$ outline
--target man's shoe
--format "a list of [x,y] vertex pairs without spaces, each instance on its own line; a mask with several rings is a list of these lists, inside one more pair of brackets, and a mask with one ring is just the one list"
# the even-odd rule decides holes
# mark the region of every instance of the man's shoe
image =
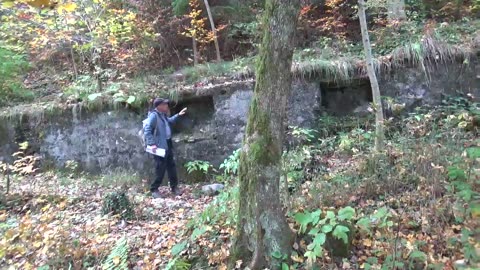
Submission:
[[152,195],[153,199],[157,199],[162,197],[161,196],[159,192],[158,191],[154,191],[153,193],[152,191]]
[[173,188],[172,189],[172,194],[174,194],[176,196],[180,196],[184,193],[177,187]]

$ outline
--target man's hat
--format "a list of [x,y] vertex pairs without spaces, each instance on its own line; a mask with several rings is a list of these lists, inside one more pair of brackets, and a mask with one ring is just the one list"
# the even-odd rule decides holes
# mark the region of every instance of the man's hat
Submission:
[[156,98],[153,103],[154,107],[156,107],[162,104],[164,104],[164,103],[168,104],[171,102],[167,99],[161,98]]

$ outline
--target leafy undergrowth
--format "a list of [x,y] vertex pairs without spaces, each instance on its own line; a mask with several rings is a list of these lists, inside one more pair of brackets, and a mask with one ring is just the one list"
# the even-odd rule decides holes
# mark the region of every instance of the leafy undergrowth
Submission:
[[[289,135],[293,138],[289,150],[284,154],[283,169],[285,177],[281,179],[282,200],[288,210],[287,218],[297,237],[291,254],[271,254],[282,261],[281,269],[478,269],[480,250],[480,141],[479,137],[480,111],[478,104],[465,99],[457,98],[440,107],[424,109],[389,121],[387,125],[387,144],[384,153],[375,155],[370,152],[373,141],[372,122],[355,120],[355,125],[347,119],[322,119],[319,131],[292,128]],[[129,182],[125,175],[104,176],[92,181],[77,173],[45,173],[13,181],[13,194],[8,196],[0,216],[0,254],[2,266],[12,265],[20,269],[103,269],[232,269],[227,267],[237,216],[238,186],[235,182],[238,163],[238,150],[222,166],[224,174],[217,177],[225,182],[227,188],[215,198],[200,196],[196,186],[186,186],[184,196],[175,198],[169,196],[166,188],[161,190],[166,199],[152,200],[146,195],[139,181]],[[126,193],[130,203],[121,203],[127,207],[133,206],[134,213],[117,211],[118,215],[102,215],[103,198],[108,194],[112,198],[123,198]],[[237,261],[235,269],[244,269],[247,262]],[[103,209],[115,209],[114,203]]]
[[[414,113],[389,123],[387,148],[383,155],[372,155],[368,150],[373,141],[372,130],[357,127],[348,132],[337,134],[335,140],[320,138],[322,142],[333,142],[336,146],[318,149],[321,154],[320,161],[309,166],[321,166],[326,173],[313,175],[312,180],[295,187],[297,193],[302,194],[293,204],[293,213],[311,214],[313,210],[320,210],[320,220],[351,208],[352,212],[348,219],[327,219],[323,223],[332,225],[324,231],[305,234],[297,250],[300,255],[310,251],[318,255],[299,259],[298,263],[314,264],[311,258],[322,257],[316,261],[321,269],[335,265],[342,269],[449,269],[465,267],[478,268],[480,249],[479,239],[480,181],[480,142],[478,135],[479,106],[462,99],[457,99],[446,106]],[[329,246],[328,234],[343,222],[348,223],[347,235],[353,238],[340,246],[348,251],[340,261],[334,256],[339,246]],[[318,236],[327,232],[327,243],[316,244],[310,238]],[[308,225],[314,228],[324,228],[320,221],[313,220]],[[303,150],[315,153],[314,146],[303,146]],[[298,214],[295,218],[297,224],[303,219]]]
[[[317,265],[321,269],[335,266],[341,269],[452,269],[462,268],[479,269],[480,237],[480,141],[478,134],[480,110],[478,104],[459,98],[448,101],[444,106],[416,112],[388,123],[388,141],[385,153],[376,156],[369,152],[373,139],[372,131],[362,126],[335,135],[335,139],[320,138],[322,149],[315,144],[300,147],[311,154],[302,163],[310,170],[300,170],[305,175],[311,174],[312,167],[322,167],[323,173],[312,175],[310,181],[294,186],[296,199],[292,204],[292,216],[295,221],[295,228],[307,221],[309,233],[300,230],[301,240],[296,250],[298,254],[307,256],[294,259],[299,265]],[[332,246],[328,239],[343,240]],[[345,254],[338,254],[339,249],[345,249]],[[345,216],[347,209],[351,209],[350,215]],[[313,218],[317,210],[318,220]]]
[[[332,122],[335,128],[323,127],[331,132],[322,132],[294,128],[291,133],[300,143],[285,154],[284,169],[287,179],[282,179],[284,193],[281,197],[288,208],[288,220],[297,235],[292,254],[271,254],[278,259],[283,259],[282,269],[479,269],[480,243],[480,141],[478,134],[480,111],[478,105],[463,99],[456,99],[441,107],[425,109],[388,122],[388,141],[385,153],[375,156],[370,151],[373,141],[371,123],[367,122],[352,128],[350,122]],[[186,235],[190,237],[178,249],[171,265],[178,261],[189,262],[200,269],[226,269],[236,217],[232,213],[238,193],[234,187],[221,194],[203,214],[190,222],[190,229]],[[238,260],[236,269],[243,269],[246,265]]]

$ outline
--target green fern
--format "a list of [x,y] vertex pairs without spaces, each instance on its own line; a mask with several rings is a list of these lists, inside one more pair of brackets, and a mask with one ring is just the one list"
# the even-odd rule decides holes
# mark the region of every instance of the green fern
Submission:
[[191,265],[191,264],[184,260],[177,257],[172,260],[171,259],[167,265],[166,264],[165,270],[186,270],[190,269]]
[[125,237],[124,237],[120,239],[119,239],[114,247],[103,264],[102,267],[103,270],[127,270],[128,268],[128,261],[127,263],[129,248],[127,241]]

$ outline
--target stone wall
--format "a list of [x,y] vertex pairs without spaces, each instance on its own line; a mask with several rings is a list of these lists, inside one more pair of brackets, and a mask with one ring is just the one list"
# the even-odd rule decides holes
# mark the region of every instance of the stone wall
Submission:
[[[397,103],[405,103],[407,110],[411,110],[418,106],[439,104],[443,100],[445,96],[453,96],[471,94],[476,100],[480,100],[480,61],[475,57],[465,62],[451,62],[447,64],[440,64],[434,67],[427,67],[426,71],[415,68],[402,68],[378,75],[378,82],[382,96],[386,96],[394,98]],[[320,83],[322,100],[321,104],[328,113],[341,116],[355,113],[367,108],[369,103],[372,102],[371,87],[368,78],[358,78],[349,82],[345,82],[341,84],[329,82],[324,82]]]
[[[87,171],[95,173],[119,168],[137,171],[144,175],[153,175],[153,163],[151,158],[143,151],[137,133],[145,116],[123,109],[97,112],[85,112],[77,108],[46,117],[25,117],[20,123],[4,122],[0,127],[0,154],[5,158],[15,150],[15,142],[29,141],[34,152],[42,156],[44,160],[52,161],[56,167],[61,167],[69,160],[75,160]],[[178,168],[182,177],[187,177],[183,166],[186,162],[194,160],[206,160],[217,166],[241,144],[249,106],[252,96],[253,83],[241,83],[218,90],[200,93],[184,99],[172,109],[174,113],[187,106],[189,113],[174,125],[174,144]],[[318,108],[318,88],[316,83],[296,83],[289,102],[288,123],[292,125],[310,127],[314,122]]]
[[379,81],[380,89],[383,95],[394,97],[400,102],[406,103],[407,107],[417,106],[427,104],[433,105],[439,103],[445,95],[472,94],[478,100],[480,97],[480,61],[477,59],[471,59],[470,61],[462,63],[452,63],[439,65],[433,69],[427,70],[427,72],[414,68],[407,68],[399,70],[395,70],[390,73],[380,77]]
[[[123,109],[86,112],[77,108],[72,110],[54,111],[49,117],[41,114],[26,116],[15,121],[4,118],[0,124],[0,159],[9,159],[16,148],[16,143],[28,140],[32,146],[32,151],[53,162],[55,166],[62,167],[66,160],[77,160],[85,170],[96,173],[117,168],[134,170],[148,176],[153,174],[152,160],[143,151],[137,133],[145,115]],[[249,106],[252,97],[253,81],[231,83],[199,89],[183,96],[172,111],[177,112],[184,107],[188,107],[188,113],[174,128],[174,137],[178,167],[182,177],[186,177],[183,167],[186,162],[193,160],[206,160],[217,166],[241,144]],[[442,99],[442,95],[453,95],[457,92],[470,93],[480,97],[480,66],[478,61],[473,61],[467,65],[462,63],[438,67],[427,75],[422,71],[408,68],[379,76],[379,82],[382,94],[394,97],[401,102],[405,102],[409,108],[424,104],[438,104]],[[313,127],[316,119],[323,111],[338,115],[350,114],[371,101],[369,79],[361,78],[347,84],[341,85],[330,83],[296,81],[293,86],[292,93],[288,103],[288,125],[307,127]]]

